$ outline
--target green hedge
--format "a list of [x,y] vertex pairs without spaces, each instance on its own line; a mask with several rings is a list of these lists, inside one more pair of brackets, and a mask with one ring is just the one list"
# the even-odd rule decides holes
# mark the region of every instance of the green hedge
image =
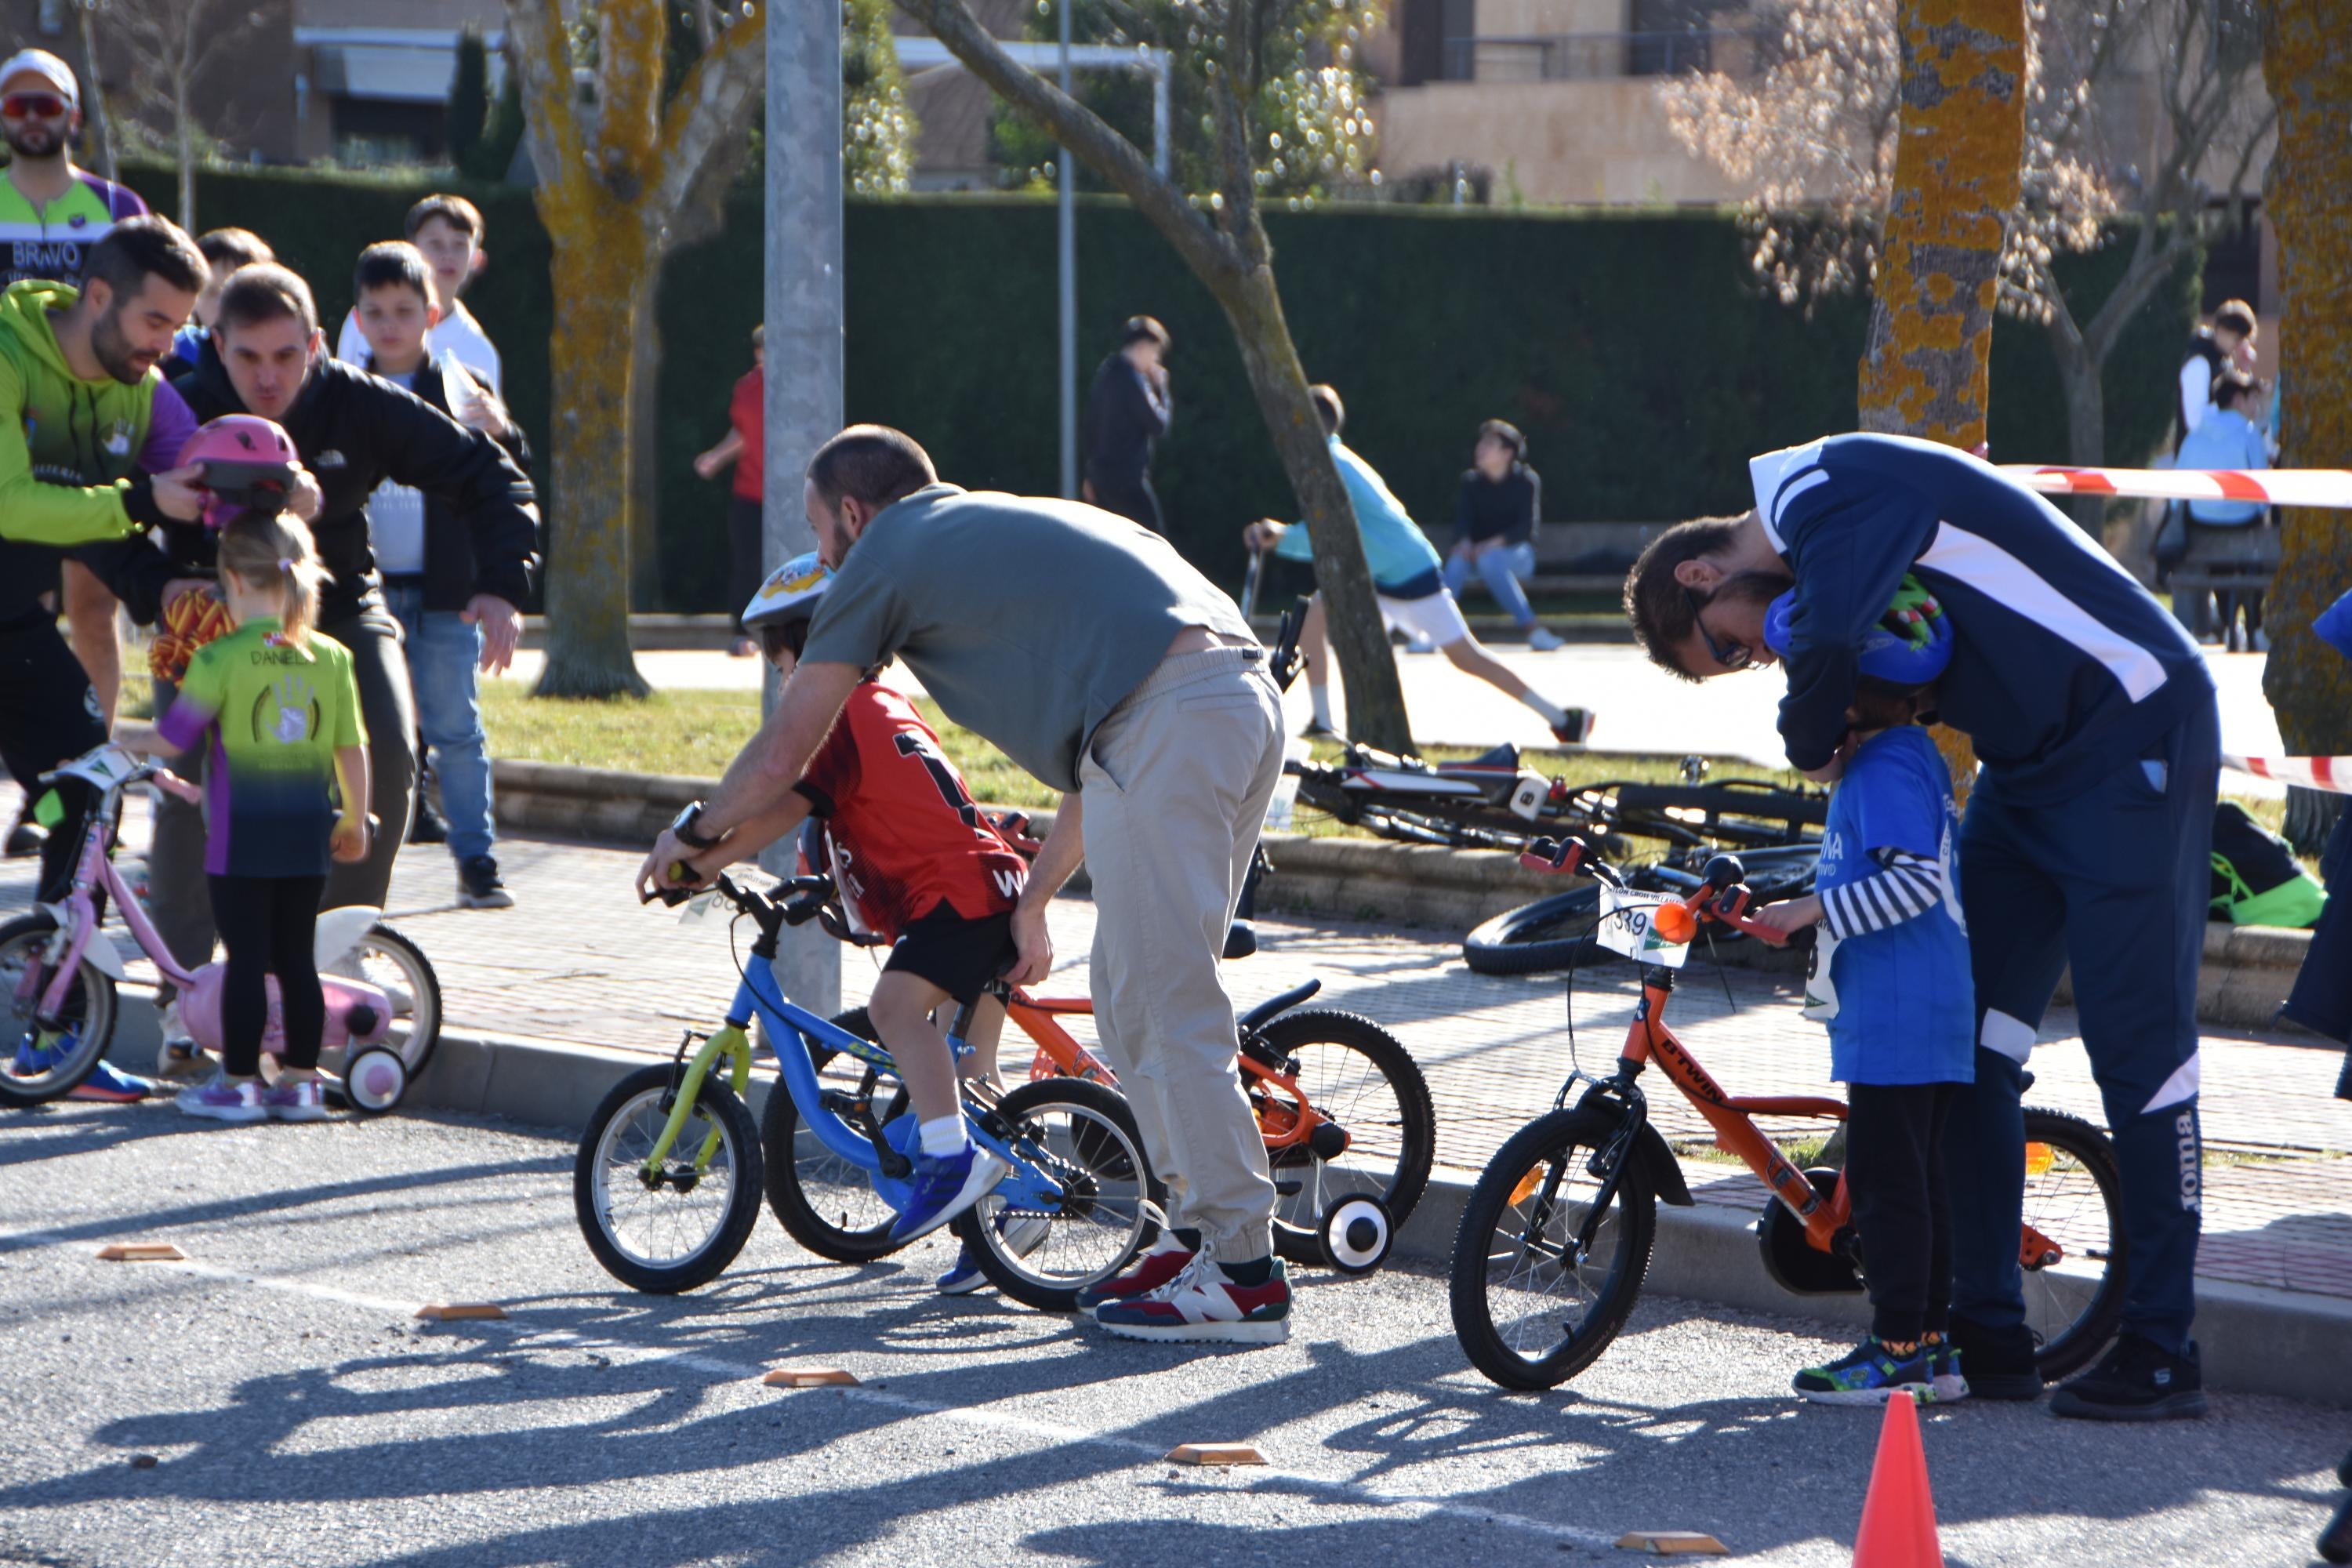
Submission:
[[[1378,208],[1269,215],[1291,327],[1310,374],[1339,385],[1351,410],[1348,435],[1422,519],[1443,521],[1479,420],[1507,416],[1528,432],[1553,520],[1651,521],[1737,508],[1750,455],[1852,426],[1866,302],[1832,300],[1809,317],[1761,297],[1747,283],[1738,226],[1725,215]],[[945,476],[971,487],[1050,492],[1058,476],[1054,210],[1050,199],[957,196],[852,203],[846,217],[848,416],[900,426],[925,443]],[[1116,322],[1139,310],[1158,315],[1172,331],[1177,421],[1154,472],[1173,537],[1218,578],[1238,578],[1240,524],[1293,508],[1219,310],[1145,222],[1119,202],[1089,200],[1082,205],[1078,248],[1082,377],[1111,346]],[[746,336],[761,314],[758,203],[742,195],[722,237],[672,258],[664,288],[660,518],[666,608],[723,608],[725,487],[695,479],[690,458],[723,433],[728,390],[748,363]],[[350,262],[365,242],[393,234],[421,187],[341,176],[261,171],[206,174],[200,194],[205,223],[251,226],[311,279],[332,321],[348,303]],[[509,402],[536,443],[547,428],[548,245],[524,191],[465,187],[485,208],[491,263],[467,300],[503,352]],[[2198,268],[2192,264],[2134,321],[2106,367],[2108,456],[2134,461],[2157,447],[2173,414],[2172,370],[2195,316]],[[2063,460],[2065,417],[2045,332],[2003,318],[1994,335],[1991,443],[2001,460]],[[2118,247],[2060,261],[2061,279],[2086,314],[2125,259]],[[169,174],[140,170],[131,183],[168,208]]]

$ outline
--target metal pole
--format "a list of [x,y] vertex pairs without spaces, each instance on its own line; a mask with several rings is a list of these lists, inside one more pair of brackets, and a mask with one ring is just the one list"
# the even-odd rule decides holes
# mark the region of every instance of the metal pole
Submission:
[[1153,89],[1153,165],[1156,174],[1165,179],[1170,173],[1171,105],[1170,54],[1167,50],[1154,49],[1149,53],[1149,69]]
[[[1077,372],[1074,180],[1074,158],[1066,144],[1059,151],[1057,250],[1059,326],[1060,433],[1060,491],[1066,500],[1079,495],[1078,476],[1076,386]],[[1070,56],[1072,0],[1058,0],[1059,86],[1064,95],[1071,95],[1073,80]]]
[[[839,5],[828,4],[769,5],[766,18],[767,75],[765,136],[764,286],[766,363],[762,561],[768,571],[815,544],[803,509],[803,479],[809,458],[844,423],[842,77]],[[775,966],[780,983],[793,1001],[823,1016],[840,1007],[841,947],[812,924],[787,933]],[[773,846],[761,857],[763,868],[777,875],[791,873],[793,845]],[[763,684],[763,711],[773,710],[778,684],[772,671]]]

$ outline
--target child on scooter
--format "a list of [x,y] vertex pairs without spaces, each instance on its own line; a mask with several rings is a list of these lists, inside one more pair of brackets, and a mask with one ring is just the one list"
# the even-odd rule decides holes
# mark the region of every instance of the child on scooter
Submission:
[[[945,1224],[986,1194],[1004,1173],[1003,1162],[971,1143],[961,1113],[956,1066],[937,1013],[952,1003],[976,1005],[968,1037],[974,1072],[992,1065],[1004,1012],[983,990],[1012,957],[1011,916],[1025,881],[1027,864],[980,814],[961,777],[912,702],[876,679],[869,670],[792,793],[692,858],[687,868],[695,885],[795,832],[813,816],[824,823],[834,874],[845,904],[862,926],[894,943],[867,1009],[882,1042],[897,1063],[919,1124],[921,1152],[914,1163],[918,1196],[893,1227],[893,1240],[908,1242]],[[740,619],[782,677],[789,679],[831,575],[812,552],[784,564],[767,580]],[[937,1284],[944,1293],[962,1294],[983,1279],[968,1250]]]
[[[350,654],[314,628],[322,569],[308,527],[293,515],[247,510],[220,532],[217,574],[234,631],[194,652],[171,709],[153,728],[123,726],[117,738],[128,749],[172,756],[205,745],[207,781],[202,788],[164,772],[157,782],[184,799],[203,798],[207,824],[206,871],[212,905],[226,954],[222,1008],[224,1071],[211,1082],[184,1089],[174,1102],[187,1115],[230,1122],[322,1120],[328,1113],[318,1069],[326,1005],[313,956],[314,928],[329,863],[363,860],[369,847],[367,752]],[[273,1085],[259,1077],[270,974],[277,977],[284,1040],[282,1068]]]
[[1849,1085],[1845,1173],[1873,1313],[1872,1334],[1839,1360],[1799,1372],[1792,1385],[1806,1399],[1827,1404],[1876,1404],[1896,1395],[1945,1402],[1967,1396],[1958,1350],[1946,1342],[1952,1277],[1952,1230],[1941,1139],[1955,1094],[1974,1077],[1973,987],[1956,868],[1958,828],[1949,770],[1919,719],[1933,706],[1933,688],[1872,678],[1868,650],[1848,719],[1847,763],[1828,808],[1815,893],[1762,908],[1757,918],[1784,931],[1818,928],[1803,1013],[1828,1024],[1832,1077]]

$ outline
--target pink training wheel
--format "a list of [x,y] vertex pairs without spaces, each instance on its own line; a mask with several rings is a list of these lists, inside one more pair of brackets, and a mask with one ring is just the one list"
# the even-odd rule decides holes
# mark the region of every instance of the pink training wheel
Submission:
[[347,1064],[344,1085],[345,1096],[354,1112],[365,1116],[380,1115],[396,1106],[409,1085],[406,1063],[397,1053],[386,1047],[371,1047],[353,1054]]

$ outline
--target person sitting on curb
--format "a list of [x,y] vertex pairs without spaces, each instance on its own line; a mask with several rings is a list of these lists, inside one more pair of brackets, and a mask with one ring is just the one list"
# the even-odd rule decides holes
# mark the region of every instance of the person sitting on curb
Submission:
[[1489,419],[1481,426],[1474,452],[1474,466],[1462,475],[1457,493],[1455,539],[1444,562],[1444,579],[1447,591],[1458,600],[1475,570],[1485,584],[1497,606],[1509,615],[1533,651],[1551,651],[1563,646],[1561,638],[1539,624],[1521,584],[1536,571],[1535,537],[1542,518],[1540,477],[1525,460],[1525,437],[1516,426],[1502,419]]
[[[1433,546],[1375,470],[1340,440],[1345,407],[1334,388],[1319,383],[1309,390],[1357,519],[1381,613],[1389,626],[1433,644],[1457,668],[1487,682],[1541,715],[1557,741],[1580,745],[1591,732],[1592,715],[1583,708],[1563,708],[1537,693],[1476,641],[1444,579],[1441,561]],[[1308,736],[1334,734],[1328,685],[1329,661],[1322,595],[1316,595],[1299,637],[1313,709]],[[1245,547],[1290,560],[1312,561],[1307,529],[1261,518],[1243,531]]]

